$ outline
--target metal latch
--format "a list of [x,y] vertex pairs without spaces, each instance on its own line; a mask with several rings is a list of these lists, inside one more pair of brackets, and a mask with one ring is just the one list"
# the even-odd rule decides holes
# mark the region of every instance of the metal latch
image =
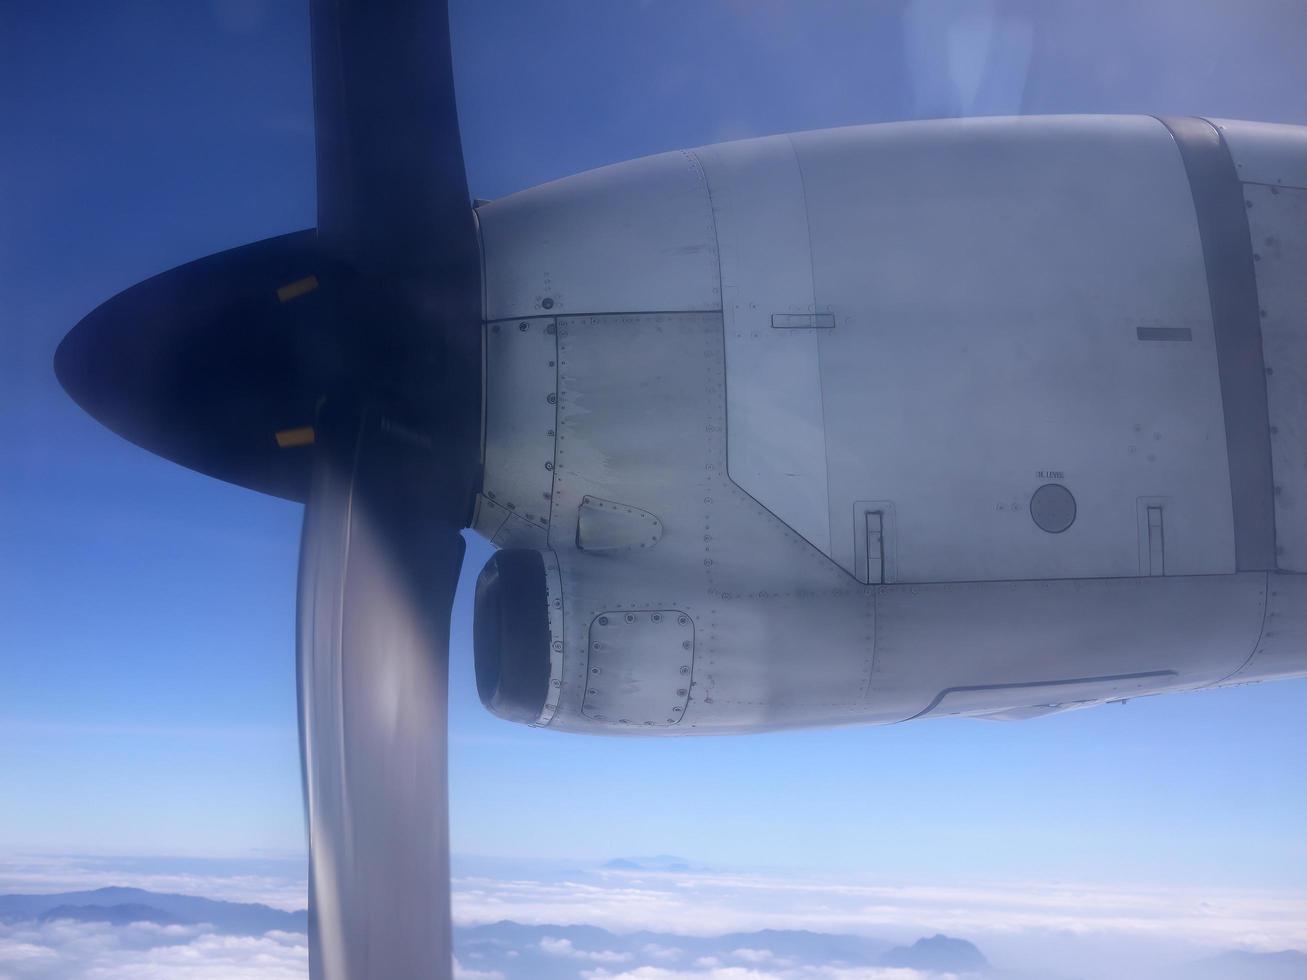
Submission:
[[866,557],[866,582],[873,584],[884,583],[884,540],[883,511],[867,511],[865,515]]
[[1151,577],[1165,575],[1165,557],[1163,507],[1159,506],[1147,506],[1148,573]]

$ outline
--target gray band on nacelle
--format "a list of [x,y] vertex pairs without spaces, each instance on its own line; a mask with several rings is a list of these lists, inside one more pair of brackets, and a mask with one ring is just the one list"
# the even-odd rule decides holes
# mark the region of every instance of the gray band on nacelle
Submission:
[[1225,140],[1213,123],[1197,117],[1157,117],[1176,140],[1191,188],[1205,262],[1219,371],[1230,476],[1237,571],[1273,570],[1276,566],[1274,495],[1267,394],[1254,258],[1242,186]]

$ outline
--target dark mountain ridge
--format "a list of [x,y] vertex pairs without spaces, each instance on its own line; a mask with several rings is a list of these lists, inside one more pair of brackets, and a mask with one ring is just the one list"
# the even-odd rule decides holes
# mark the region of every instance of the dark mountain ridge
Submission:
[[[259,935],[269,931],[307,932],[307,911],[289,912],[254,903],[236,903],[183,895],[157,893],[135,888],[107,887],[88,891],[47,894],[21,894],[0,896],[0,921],[11,922],[58,918],[126,924],[130,921],[151,921],[161,924],[210,925],[215,931],[228,934]],[[141,910],[142,918],[131,919],[131,909]],[[62,914],[52,915],[58,909]]]
[[968,941],[937,934],[931,937],[918,939],[911,947],[897,947],[882,954],[879,961],[883,966],[915,969],[919,971],[970,974],[987,973],[991,966],[977,947]]
[[1293,950],[1274,952],[1231,951],[1191,964],[1184,973],[1185,980],[1302,980],[1307,977],[1307,953]]

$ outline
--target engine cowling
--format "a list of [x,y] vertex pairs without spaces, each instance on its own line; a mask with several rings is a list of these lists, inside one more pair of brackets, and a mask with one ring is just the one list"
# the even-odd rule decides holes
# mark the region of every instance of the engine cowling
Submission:
[[[1304,452],[1307,296],[1300,272],[1307,249],[1307,128],[1205,120],[1095,116],[914,122],[772,137],[635,160],[512,195],[478,209],[484,265],[484,476],[473,527],[497,546],[540,552],[529,594],[531,639],[502,596],[488,601],[483,697],[497,714],[561,730],[670,735],[965,715],[1014,717],[1152,693],[1307,673],[1307,514]],[[503,676],[521,662],[528,696]]]

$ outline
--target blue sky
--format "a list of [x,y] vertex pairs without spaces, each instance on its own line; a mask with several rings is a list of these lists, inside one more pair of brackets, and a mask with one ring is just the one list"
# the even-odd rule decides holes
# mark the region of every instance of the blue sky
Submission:
[[[292,651],[299,508],[193,475],[118,440],[82,414],[57,388],[49,363],[61,334],[103,298],[157,271],[221,249],[314,224],[314,194],[306,3],[250,0],[79,3],[0,4],[0,446],[0,852],[253,855],[302,852]],[[491,718],[474,697],[466,594],[457,605],[452,655],[451,764],[454,850],[485,855],[586,858],[669,852],[721,866],[844,868],[902,879],[1097,880],[1291,887],[1307,886],[1307,682],[1294,682],[1154,699],[1010,726],[961,721],[738,738],[632,741],[532,731]],[[1129,3],[1000,5],[995,29],[983,3],[454,2],[456,69],[472,194],[487,198],[614,160],[735,137],[934,114],[1077,111],[1195,113],[1307,123],[1307,65],[1299,55],[1307,14],[1298,3]],[[473,541],[468,566],[474,576],[489,549]]]

